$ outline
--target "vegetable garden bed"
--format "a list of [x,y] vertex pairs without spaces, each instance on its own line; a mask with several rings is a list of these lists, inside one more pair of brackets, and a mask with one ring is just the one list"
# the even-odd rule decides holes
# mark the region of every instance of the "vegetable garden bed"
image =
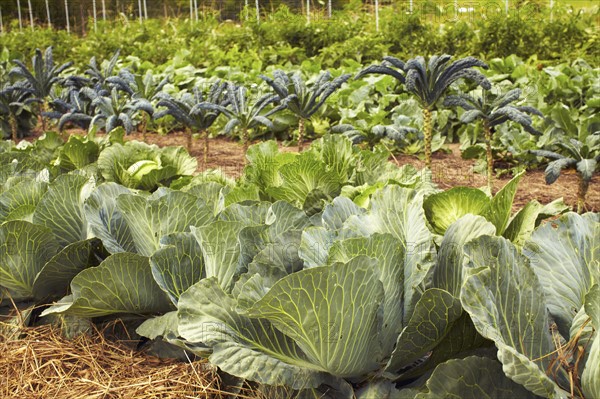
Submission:
[[[535,199],[545,204],[562,197],[568,205],[575,207],[577,199],[576,191],[572,188],[577,186],[578,179],[575,172],[565,171],[557,181],[551,185],[545,184],[543,168],[528,170],[522,179],[513,204],[513,210],[517,211],[530,201]],[[447,151],[436,152],[433,157],[434,161],[432,166],[434,182],[444,189],[460,186],[467,186],[476,188],[486,186],[485,175],[474,171],[475,161],[461,158],[459,144],[450,144],[446,146]],[[205,166],[203,162],[202,142],[196,140],[191,155],[197,159],[200,171],[208,169],[217,169],[232,177],[238,177],[242,174],[244,166],[244,152],[243,147],[239,142],[226,138],[218,137],[211,139],[211,153]],[[189,136],[182,132],[174,132],[167,135],[161,135],[153,134],[146,137],[148,143],[163,146],[185,146]],[[600,212],[600,173],[596,173],[593,178],[587,195],[586,210],[593,212]],[[425,163],[416,156],[399,154],[388,159],[397,165],[410,164],[421,170]],[[507,173],[494,181],[494,192],[499,191],[512,177]],[[142,135],[138,132],[125,137],[126,140],[143,140]],[[296,151],[296,147],[287,147],[281,143],[279,147],[281,151]],[[85,134],[85,131],[69,130],[73,134]],[[29,138],[34,140],[36,136]]]

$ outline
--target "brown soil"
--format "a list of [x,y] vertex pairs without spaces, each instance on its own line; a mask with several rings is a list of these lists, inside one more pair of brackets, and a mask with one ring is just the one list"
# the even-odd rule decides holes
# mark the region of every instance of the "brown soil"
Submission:
[[[576,207],[578,181],[576,173],[572,170],[563,171],[560,178],[553,185],[547,185],[544,180],[544,170],[530,170],[522,177],[514,203],[514,210],[521,209],[525,204],[534,199],[545,204],[562,197],[567,205]],[[482,187],[486,185],[485,175],[473,172],[474,161],[461,159],[459,144],[449,144],[450,153],[438,152],[433,155],[433,162],[432,169],[434,181],[443,189],[459,186]],[[210,148],[207,166],[203,164],[203,143],[195,140],[192,155],[196,157],[201,170],[208,169],[219,169],[229,176],[234,177],[240,176],[243,170],[244,162],[243,146],[238,142],[223,138],[213,138],[210,142]],[[586,211],[600,212],[600,174],[596,174],[591,182],[586,199]],[[187,136],[182,133],[176,133],[166,136],[148,135],[148,142],[162,146],[171,145],[186,145]],[[399,165],[410,164],[420,169],[424,166],[424,162],[414,156],[399,155],[389,160]],[[501,189],[511,178],[511,176],[503,176],[494,180],[494,193]],[[142,140],[141,134],[132,134],[126,139]],[[281,151],[295,151],[297,147],[285,147],[280,144]]]

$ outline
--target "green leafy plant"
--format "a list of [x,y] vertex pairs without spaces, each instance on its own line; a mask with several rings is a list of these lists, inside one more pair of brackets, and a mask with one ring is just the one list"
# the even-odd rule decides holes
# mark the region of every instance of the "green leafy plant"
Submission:
[[105,180],[118,183],[127,187],[152,191],[163,185],[168,186],[173,180],[182,176],[189,176],[196,171],[197,161],[187,153],[183,147],[165,147],[160,149],[156,146],[136,141],[131,141],[124,144],[115,143],[101,151],[98,158],[98,168]]
[[274,126],[268,117],[286,108],[286,104],[282,103],[274,107],[266,112],[262,112],[270,105],[281,101],[277,95],[266,94],[255,101],[252,101],[250,92],[243,86],[237,86],[232,83],[228,83],[226,90],[227,106],[208,103],[201,104],[197,107],[220,112],[228,118],[228,121],[224,128],[225,134],[231,134],[237,129],[241,129],[241,138],[246,152],[250,143],[249,130],[256,128],[261,125],[273,130]]
[[462,123],[468,124],[478,119],[482,120],[486,150],[487,172],[487,184],[491,193],[493,180],[493,166],[494,162],[492,152],[492,138],[497,126],[510,121],[514,122],[522,126],[527,132],[537,135],[542,135],[532,125],[532,119],[528,114],[536,115],[543,118],[543,114],[535,108],[528,106],[518,106],[511,104],[518,100],[521,94],[521,90],[517,88],[496,96],[483,91],[481,97],[475,98],[468,94],[452,95],[445,98],[444,102],[444,106],[449,107],[462,107],[465,111],[460,118]]
[[[157,112],[154,116],[155,119],[160,119],[166,115],[170,115],[179,123],[183,124],[188,130],[188,137],[187,148],[190,153],[192,149],[193,130],[198,131],[202,134],[204,141],[204,163],[207,163],[209,151],[209,134],[208,130],[214,123],[222,111],[219,107],[224,107],[229,103],[224,92],[227,85],[219,80],[212,84],[207,93],[204,93],[199,87],[194,87],[191,93],[183,93],[179,99],[176,99],[163,93],[156,94],[159,99],[157,106],[167,108]],[[214,105],[219,106],[216,108],[207,105]]]
[[0,90],[0,120],[2,123],[2,131],[16,143],[18,140],[19,136],[23,136],[34,126],[31,122],[33,115],[33,111],[30,106],[31,104],[42,101],[34,96],[34,90],[23,82],[17,82],[13,84],[5,83]]
[[580,213],[584,211],[585,205],[585,199],[591,181],[600,161],[600,134],[588,135],[584,143],[576,139],[562,140],[556,143],[556,147],[559,152],[544,150],[531,150],[531,153],[541,157],[547,158],[552,160],[548,165],[545,171],[545,180],[547,184],[552,184],[558,179],[562,170],[566,168],[571,168],[576,169],[579,180],[577,195],[577,212]]
[[84,95],[83,96],[79,90],[70,90],[67,94],[67,99],[57,98],[53,100],[48,104],[55,110],[47,113],[48,117],[54,119],[58,119],[58,128],[61,133],[68,123],[73,124],[86,130],[88,129],[93,118],[94,111],[93,100]]
[[114,76],[114,70],[119,60],[120,49],[118,49],[109,60],[104,61],[100,66],[98,63],[95,56],[92,57],[84,74],[89,76],[90,82],[96,91],[99,91],[105,94],[109,92],[109,87],[106,80],[110,77]]
[[405,64],[406,78],[405,86],[407,91],[416,96],[422,108],[424,123],[423,130],[425,145],[425,161],[426,167],[431,168],[431,151],[432,131],[431,114],[439,100],[453,83],[463,78],[474,81],[484,89],[489,90],[491,85],[487,78],[472,67],[479,67],[487,69],[487,64],[473,57],[468,57],[449,63],[452,57],[448,54],[440,56],[431,56],[427,65],[424,58],[420,56],[410,60]]
[[106,78],[107,83],[116,87],[120,90],[126,92],[132,99],[136,105],[142,112],[141,128],[144,141],[146,141],[147,124],[148,122],[147,117],[152,118],[154,111],[151,102],[157,99],[158,95],[169,81],[168,76],[158,82],[150,70],[146,71],[146,75],[135,75],[125,68],[119,71],[119,75]]
[[32,59],[32,68],[30,71],[22,61],[17,59],[13,60],[16,65],[9,73],[9,75],[24,78],[27,83],[32,90],[35,97],[41,100],[41,110],[39,115],[42,125],[42,129],[46,131],[46,122],[42,113],[47,110],[47,100],[54,85],[61,81],[60,74],[74,63],[70,62],[58,66],[54,64],[52,52],[52,47],[48,47],[43,55],[41,50],[36,49],[34,57]]
[[273,71],[274,79],[268,77],[263,75],[259,76],[272,88],[279,98],[282,103],[286,104],[287,108],[299,118],[298,133],[298,150],[303,151],[305,131],[305,121],[310,119],[325,103],[327,99],[347,81],[352,75],[346,74],[332,80],[330,72],[322,72],[316,79],[312,86],[308,86],[301,77],[300,73],[296,73],[291,76],[280,70]]
[[373,126],[365,126],[365,123],[360,123],[355,126],[351,124],[340,124],[332,127],[332,132],[342,134],[352,140],[354,144],[366,142],[369,147],[373,147],[384,138],[387,138],[401,144],[406,142],[407,134],[412,133],[417,134],[419,130],[409,125],[409,119],[401,114],[395,119],[393,124],[385,125],[381,124],[377,124]]
[[85,87],[81,89],[81,94],[92,100],[91,104],[95,113],[90,123],[90,127],[103,127],[107,133],[119,126],[123,126],[127,135],[134,131],[135,116],[138,112],[143,111],[149,113],[153,113],[153,109],[150,103],[146,101],[132,101],[128,98],[124,96],[120,96],[116,88],[112,89],[109,95],[103,95],[90,88]]

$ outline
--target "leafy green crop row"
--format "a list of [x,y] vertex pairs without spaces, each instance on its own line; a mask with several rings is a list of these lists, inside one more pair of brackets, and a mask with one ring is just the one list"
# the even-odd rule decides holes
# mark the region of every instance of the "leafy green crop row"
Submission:
[[[0,127],[15,140],[29,129],[37,115],[44,131],[47,117],[57,120],[59,130],[72,125],[93,131],[101,127],[107,132],[122,125],[128,134],[140,126],[145,138],[147,129],[159,130],[182,126],[188,131],[188,152],[193,148],[192,133],[200,133],[204,138],[204,163],[208,159],[210,130],[230,135],[239,134],[247,149],[252,135],[290,138],[298,125],[298,144],[301,149],[305,134],[341,133],[371,147],[379,143],[406,153],[419,153],[424,148],[426,165],[430,166],[432,150],[440,150],[446,138],[461,142],[464,158],[486,158],[488,185],[491,190],[495,158],[519,164],[515,167],[535,166],[540,156],[553,158],[546,171],[546,182],[553,183],[565,166],[576,169],[580,178],[578,201],[579,212],[584,206],[586,193],[600,158],[600,132],[598,70],[578,59],[571,65],[541,68],[523,63],[515,57],[491,60],[490,66],[470,56],[450,63],[450,55],[433,56],[427,61],[419,56],[404,62],[394,57],[385,57],[382,64],[362,68],[358,65],[330,72],[320,70],[320,65],[302,64],[307,70],[291,72],[276,69],[265,75],[240,74],[229,78],[242,83],[224,82],[214,77],[200,77],[204,72],[186,64],[155,75],[150,69],[143,72],[135,61],[125,68],[120,63],[118,50],[111,59],[100,63],[93,57],[83,75],[71,71],[69,63],[60,66],[54,65],[52,48],[47,48],[45,55],[37,49],[30,69],[18,59],[0,93]],[[268,83],[262,86],[253,84],[256,79]],[[370,74],[390,75],[381,77],[364,76]],[[474,88],[468,82],[474,82],[482,88]],[[272,93],[264,93],[269,85]]]
[[382,8],[380,12],[380,31],[376,32],[372,16],[362,10],[335,13],[333,19],[313,19],[309,25],[305,17],[282,6],[257,25],[252,17],[242,24],[227,22],[220,23],[210,14],[197,24],[182,20],[148,20],[142,26],[136,21],[119,20],[110,22],[99,21],[97,33],[92,28],[83,38],[65,32],[40,29],[21,33],[16,30],[0,35],[0,47],[7,46],[13,58],[23,58],[39,47],[55,46],[59,58],[75,60],[76,65],[83,66],[93,55],[101,59],[110,57],[116,48],[122,48],[122,54],[160,65],[171,61],[177,54],[181,54],[193,65],[213,71],[223,66],[235,66],[247,72],[253,69],[263,70],[270,65],[298,65],[309,58],[328,68],[342,66],[348,61],[363,63],[375,62],[387,54],[409,59],[416,54],[428,55],[446,53],[458,56],[475,55],[487,59],[515,54],[525,59],[535,55],[542,60],[566,60],[583,57],[596,64],[600,56],[598,48],[597,8],[595,14],[577,12],[557,2],[552,21],[546,12],[540,12],[530,3],[512,6],[508,17],[501,11],[502,5],[491,2],[468,16],[467,20],[455,19],[453,15],[438,15],[437,11],[415,10],[414,14],[408,14],[404,3]]
[[[55,318],[71,328],[73,322],[93,318],[99,322],[113,315],[137,321],[139,334],[207,358],[224,372],[244,380],[273,397],[394,398],[480,397],[482,391],[490,397],[595,398],[600,392],[599,359],[600,255],[600,220],[597,214],[571,214],[560,200],[544,206],[534,200],[513,215],[511,209],[520,174],[493,197],[476,188],[435,189],[428,172],[389,164],[387,152],[360,150],[342,135],[326,135],[302,153],[280,152],[272,140],[249,147],[245,171],[236,182],[213,171],[191,176],[196,163],[180,148],[158,148],[134,141],[123,143],[121,128],[104,137],[72,137],[65,143],[51,133],[32,144],[3,142],[0,157],[0,289],[22,308],[57,300],[42,313],[42,319]],[[556,220],[542,224],[545,218],[564,214]]]

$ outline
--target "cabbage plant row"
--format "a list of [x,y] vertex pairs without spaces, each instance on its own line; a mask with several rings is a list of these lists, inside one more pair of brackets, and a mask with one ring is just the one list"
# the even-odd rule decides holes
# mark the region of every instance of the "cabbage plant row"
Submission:
[[143,319],[136,332],[143,336],[206,358],[222,371],[275,397],[378,398],[507,398],[595,398],[600,396],[600,287],[600,216],[594,212],[580,215],[568,211],[560,199],[544,206],[534,200],[513,214],[513,201],[521,175],[517,176],[492,198],[480,189],[460,187],[441,192],[431,181],[430,172],[388,164],[386,151],[357,149],[345,136],[325,136],[301,154],[280,152],[275,142],[264,142],[248,148],[248,164],[237,181],[213,171],[194,175],[196,161],[180,148],[159,148],[136,142],[122,142],[122,129],[103,137],[72,137],[65,143],[52,133],[33,144],[3,144],[0,153],[0,287],[4,306],[10,300],[22,307],[52,303],[41,313],[42,319],[95,319],[111,316]]

